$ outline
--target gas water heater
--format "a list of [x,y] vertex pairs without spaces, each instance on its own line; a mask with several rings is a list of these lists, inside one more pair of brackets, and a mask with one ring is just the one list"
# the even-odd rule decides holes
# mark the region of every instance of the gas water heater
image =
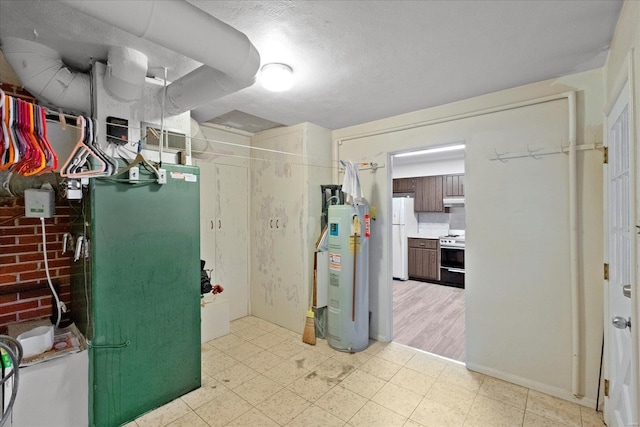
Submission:
[[329,278],[329,298],[327,322],[329,345],[336,350],[348,352],[357,352],[367,348],[369,336],[369,252],[370,218],[368,205],[331,205],[328,210]]

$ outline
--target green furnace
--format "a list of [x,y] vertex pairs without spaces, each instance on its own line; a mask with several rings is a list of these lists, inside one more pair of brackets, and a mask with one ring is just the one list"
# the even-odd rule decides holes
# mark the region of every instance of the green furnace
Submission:
[[83,236],[89,241],[89,257],[75,262],[72,271],[72,311],[76,324],[90,341],[89,358],[89,420],[91,426],[115,426],[123,424],[180,396],[199,387],[201,383],[200,314],[199,169],[191,166],[163,165],[166,170],[167,184],[154,183],[154,176],[141,167],[139,182],[135,184],[109,179],[90,179],[88,197],[72,209],[73,231],[75,236]]

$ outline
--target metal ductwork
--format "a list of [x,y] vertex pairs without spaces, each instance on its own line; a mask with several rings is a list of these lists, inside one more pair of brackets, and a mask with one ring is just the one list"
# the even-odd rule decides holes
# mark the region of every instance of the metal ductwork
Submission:
[[70,70],[63,62],[58,52],[38,43],[21,39],[6,37],[2,39],[2,50],[5,58],[19,78],[24,87],[33,95],[45,103],[78,112],[88,114],[90,110],[90,79],[88,74],[80,73]]
[[183,0],[82,1],[72,0],[60,0],[64,3],[92,17],[205,64],[167,86],[167,110],[169,114],[179,114],[246,87],[253,84],[260,65],[260,55],[246,35]]

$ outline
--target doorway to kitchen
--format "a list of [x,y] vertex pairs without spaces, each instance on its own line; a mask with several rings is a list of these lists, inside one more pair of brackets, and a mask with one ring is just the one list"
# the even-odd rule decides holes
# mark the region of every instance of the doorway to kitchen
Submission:
[[464,362],[465,334],[465,304],[464,287],[465,265],[464,258],[465,250],[464,143],[455,143],[444,146],[392,155],[390,172],[393,184],[392,206],[392,240],[390,252],[392,258],[393,314],[393,341],[434,354]]

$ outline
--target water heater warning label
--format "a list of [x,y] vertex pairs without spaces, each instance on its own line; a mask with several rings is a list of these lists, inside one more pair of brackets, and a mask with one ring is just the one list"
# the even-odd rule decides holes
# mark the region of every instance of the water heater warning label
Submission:
[[339,254],[333,253],[329,253],[329,266],[330,270],[339,271],[341,271],[341,255]]

